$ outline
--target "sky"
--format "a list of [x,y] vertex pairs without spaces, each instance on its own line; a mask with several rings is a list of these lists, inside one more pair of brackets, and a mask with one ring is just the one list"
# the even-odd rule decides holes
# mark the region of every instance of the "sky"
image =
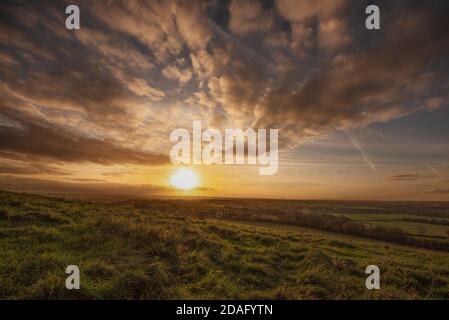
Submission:
[[[113,0],[66,1],[3,1],[0,5],[0,189],[29,192],[129,196],[136,197],[189,196],[279,198],[298,199],[413,200],[449,200],[449,21],[448,1],[253,0],[155,1]],[[257,166],[239,165],[188,165],[200,182],[194,190],[182,191],[169,183],[181,166],[170,161],[170,133],[177,128],[191,129],[193,120],[201,121],[204,128],[275,128],[279,130],[279,170],[274,176],[259,176]],[[80,7],[81,30],[66,30],[65,7],[74,3]],[[367,30],[365,8],[370,4],[378,4],[381,14],[381,30]]]

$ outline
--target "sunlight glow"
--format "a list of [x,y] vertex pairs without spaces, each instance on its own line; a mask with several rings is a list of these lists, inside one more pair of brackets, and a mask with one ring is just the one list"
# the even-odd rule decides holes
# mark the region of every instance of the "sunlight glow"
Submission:
[[170,184],[174,187],[178,189],[185,190],[190,190],[198,186],[199,183],[197,174],[192,170],[190,169],[179,169],[171,176],[170,180]]

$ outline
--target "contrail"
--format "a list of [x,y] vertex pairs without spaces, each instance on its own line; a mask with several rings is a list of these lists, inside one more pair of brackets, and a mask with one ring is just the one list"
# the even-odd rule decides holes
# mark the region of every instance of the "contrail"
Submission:
[[367,129],[371,132],[382,138],[387,141],[391,141],[391,139],[389,138],[384,134],[368,127],[365,129]]
[[359,151],[365,163],[370,166],[370,167],[374,172],[376,169],[376,168],[375,164],[371,162],[361,144],[351,135],[346,130],[346,134],[348,138],[356,149]]
[[[356,148],[361,152],[364,159],[370,166],[374,166],[374,170],[376,166],[371,163],[363,150],[362,146],[352,137],[346,131],[346,133],[348,137]],[[391,139],[385,135],[375,130],[368,127],[366,129],[387,141],[391,142]],[[436,175],[441,177],[442,175],[439,171],[430,165],[421,162],[421,164],[431,171],[436,174]]]
[[430,170],[437,174],[439,176],[441,176],[441,174],[438,170],[431,166],[424,163],[422,164]]

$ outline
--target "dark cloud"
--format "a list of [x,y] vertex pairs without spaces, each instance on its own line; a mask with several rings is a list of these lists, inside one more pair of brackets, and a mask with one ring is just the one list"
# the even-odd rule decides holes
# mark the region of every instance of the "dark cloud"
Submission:
[[169,190],[169,189],[157,186],[149,185],[131,185],[112,183],[104,183],[100,182],[96,183],[90,182],[64,182],[41,179],[23,178],[8,176],[0,176],[0,189],[12,191],[18,191],[40,193],[65,194],[76,195],[76,194],[83,195],[87,194],[92,195],[124,196],[139,197],[145,197],[160,194]]
[[71,174],[65,170],[62,170],[54,167],[48,166],[42,164],[38,164],[26,165],[28,164],[20,165],[0,164],[0,174],[7,174],[30,175],[46,174],[53,175],[66,175]]
[[402,175],[397,175],[390,177],[391,180],[398,181],[414,181],[422,179],[432,179],[437,177],[433,175],[409,174],[400,174]]
[[68,179],[68,180],[76,182],[106,182],[106,180],[100,179],[83,178],[72,178]]
[[449,189],[446,189],[436,188],[426,192],[424,193],[439,194],[445,194],[449,193]]
[[133,149],[118,145],[114,142],[107,139],[102,140],[85,136],[81,136],[79,133],[68,130],[63,127],[52,124],[39,122],[38,119],[31,117],[16,111],[16,113],[7,113],[8,108],[3,108],[0,112],[7,115],[14,126],[0,126],[0,134],[2,138],[0,141],[0,147],[2,151],[7,151],[13,154],[24,154],[36,157],[49,158],[60,161],[71,162],[92,162],[107,165],[117,163],[130,163],[150,165],[159,165],[168,163],[168,157],[160,154],[155,154],[141,150]]
[[91,116],[126,113],[125,109],[119,105],[125,99],[127,92],[122,83],[115,77],[103,56],[97,53],[97,48],[89,46],[70,34],[64,27],[64,6],[59,2],[52,4],[48,2],[44,5],[28,2],[22,6],[7,8],[3,13],[0,36],[3,41],[3,52],[0,67],[3,82],[15,93],[33,101],[38,104],[50,107],[63,106],[84,110]]

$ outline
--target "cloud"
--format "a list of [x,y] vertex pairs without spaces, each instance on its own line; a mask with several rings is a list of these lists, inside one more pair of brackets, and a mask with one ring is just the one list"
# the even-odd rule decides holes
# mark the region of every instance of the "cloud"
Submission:
[[213,26],[206,13],[208,2],[199,0],[186,2],[181,0],[173,3],[176,3],[177,8],[176,15],[176,20],[178,31],[184,40],[191,49],[200,49],[206,47],[213,34]]
[[[448,21],[443,13],[448,7],[444,2],[412,3],[400,1],[382,7],[382,29],[376,33],[365,30],[363,3],[354,4],[344,0],[305,1],[279,0],[272,2],[252,0],[224,2],[216,1],[79,1],[82,12],[82,29],[74,32],[64,29],[64,1],[46,2],[22,1],[19,6],[4,3],[0,15],[0,149],[12,157],[43,158],[58,162],[91,162],[103,164],[132,163],[155,165],[167,163],[169,146],[167,137],[170,131],[193,119],[200,119],[212,126],[280,128],[281,148],[296,147],[308,139],[340,130],[348,130],[398,118],[423,109],[432,110],[445,106],[449,81],[446,59],[449,46]],[[360,146],[361,154],[369,165],[370,161]]]
[[440,194],[444,194],[449,193],[449,189],[448,189],[435,188],[430,191],[425,192],[425,193]]
[[171,57],[180,55],[185,44],[192,49],[197,49],[204,48],[207,44],[213,33],[213,26],[206,13],[208,1],[184,1],[170,0],[168,1],[152,1],[148,2],[132,1],[112,1],[107,5],[99,1],[92,6],[86,5],[85,8],[90,7],[92,14],[98,18],[110,28],[116,31],[125,33],[139,40],[146,46],[150,48],[157,61],[161,62],[165,62]]
[[0,188],[4,190],[15,191],[19,190],[21,191],[39,193],[65,194],[76,195],[91,195],[118,196],[145,197],[159,195],[168,191],[170,189],[152,185],[132,185],[113,183],[94,182],[90,181],[78,182],[64,182],[51,180],[41,179],[24,178],[7,176],[0,176]]
[[389,178],[392,180],[397,181],[414,181],[422,179],[432,179],[436,177],[434,175],[430,175],[412,174],[403,174],[399,175],[395,175]]
[[[258,116],[256,127],[279,127],[290,136],[288,143],[294,145],[306,138],[335,131],[365,126],[372,123],[389,121],[424,108],[427,97],[425,93],[437,96],[444,90],[444,84],[447,80],[444,63],[445,53],[449,48],[449,35],[440,31],[448,27],[448,21],[441,15],[434,15],[436,8],[427,3],[419,8],[407,10],[397,8],[388,15],[384,15],[383,27],[389,31],[372,36],[365,33],[365,37],[359,39],[354,35],[354,41],[358,41],[358,50],[342,49],[327,53],[328,57],[324,63],[307,77],[303,78],[299,72],[293,72],[266,94],[265,98],[258,102]],[[311,12],[321,12],[325,15],[334,11],[314,8]],[[433,62],[433,66],[428,65],[429,60]]]
[[39,121],[39,119],[2,105],[0,112],[5,114],[11,121],[19,125],[15,127],[7,126],[0,126],[0,149],[4,152],[8,152],[12,155],[17,154],[23,154],[34,157],[51,159],[66,162],[90,162],[108,165],[116,163],[129,163],[151,165],[160,165],[169,163],[168,156],[160,154],[153,153],[143,150],[134,149],[117,144],[113,141],[106,139],[99,139],[80,134],[60,126]]
[[175,66],[171,65],[169,66],[168,66],[162,70],[162,73],[166,78],[179,81],[179,83],[184,84],[185,84],[190,81],[192,77],[192,73],[190,69],[180,69]]
[[[349,32],[346,21],[340,15],[349,3],[345,0],[329,0],[319,1],[307,0],[298,2],[294,0],[278,0],[277,5],[280,15],[287,19],[291,24],[292,32],[292,48],[301,55],[305,54],[304,50],[308,50],[314,47],[319,47],[332,50],[350,42]],[[317,28],[313,25],[317,23]]]
[[290,21],[300,22],[308,18],[316,16],[328,17],[331,16],[343,8],[347,1],[345,0],[324,0],[320,1],[308,0],[301,1],[291,0],[277,0],[277,6],[280,12],[284,17]]
[[52,175],[66,175],[71,173],[57,168],[35,163],[35,164],[12,165],[10,164],[0,164],[0,174],[8,174],[29,175],[47,174]]
[[106,180],[102,179],[83,178],[69,178],[68,180],[76,182],[106,182]]
[[[93,162],[102,164],[133,163],[156,165],[168,163],[168,157],[158,152],[146,151],[150,138],[159,138],[150,130],[145,130],[148,116],[152,118],[151,123],[156,124],[158,120],[153,114],[152,103],[162,100],[166,93],[153,86],[154,82],[151,78],[144,79],[138,72],[151,72],[155,67],[150,54],[127,39],[104,29],[100,21],[93,19],[87,10],[83,10],[83,27],[79,32],[71,33],[64,28],[64,11],[60,3],[40,5],[32,2],[25,2],[20,6],[3,6],[0,37],[5,45],[0,50],[0,99],[0,131],[2,136],[0,147],[2,153],[7,152],[11,159],[24,154],[31,159],[38,157],[52,161],[75,162]],[[35,29],[32,23],[39,23],[42,27]],[[20,171],[31,170],[15,168]]]
[[261,2],[257,0],[233,0],[230,5],[229,9],[231,18],[230,23],[230,29],[235,33],[241,35],[250,34],[248,33],[267,32],[272,28],[274,23],[274,13],[270,10],[264,10]]

